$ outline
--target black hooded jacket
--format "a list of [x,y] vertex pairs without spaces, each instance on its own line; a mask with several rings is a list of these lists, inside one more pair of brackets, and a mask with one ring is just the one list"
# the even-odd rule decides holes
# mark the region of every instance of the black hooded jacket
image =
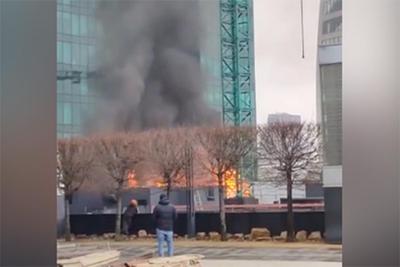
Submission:
[[174,221],[176,220],[177,216],[175,207],[169,204],[169,203],[168,199],[161,199],[158,205],[154,208],[153,213],[153,217],[156,224],[156,228],[161,230],[168,231],[173,231]]
[[134,205],[130,204],[125,211],[123,216],[125,217],[123,218],[131,218],[135,216],[138,212],[137,207]]

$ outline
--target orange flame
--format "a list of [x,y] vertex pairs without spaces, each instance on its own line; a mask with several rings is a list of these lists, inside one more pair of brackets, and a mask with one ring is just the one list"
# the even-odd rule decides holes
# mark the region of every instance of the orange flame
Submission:
[[237,196],[238,186],[238,182],[239,182],[242,188],[239,188],[239,191],[241,191],[243,197],[250,197],[251,195],[250,185],[246,179],[244,178],[241,179],[240,174],[238,174],[236,170],[232,169],[227,172],[226,173],[224,177],[226,196],[228,198],[233,198]]
[[[237,182],[239,181],[240,188],[239,189],[242,193],[242,197],[247,197],[251,196],[251,191],[249,182],[244,178],[240,177],[236,170],[232,169],[227,172],[224,177],[224,183],[226,195],[227,198],[233,198],[237,196]],[[166,185],[164,180],[157,176],[148,175],[145,179],[139,179],[143,182],[140,183],[138,178],[134,170],[129,172],[127,182],[129,188],[150,187],[165,188]],[[217,178],[210,176],[203,175],[205,176],[196,177],[194,180],[194,188],[207,187],[214,187],[218,186]],[[182,177],[179,181],[174,182],[173,187],[178,188],[176,187],[182,188],[186,187],[186,178]]]
[[133,170],[129,172],[128,177],[128,187],[131,188],[137,188],[138,186],[138,180],[137,182],[135,171],[133,171]]

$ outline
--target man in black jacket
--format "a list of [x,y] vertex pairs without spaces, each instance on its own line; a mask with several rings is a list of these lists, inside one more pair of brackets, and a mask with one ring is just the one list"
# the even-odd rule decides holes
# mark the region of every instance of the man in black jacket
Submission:
[[133,198],[130,202],[123,215],[123,234],[128,235],[129,235],[129,229],[132,223],[132,220],[137,213],[138,213],[138,209],[137,208],[138,204],[136,200],[134,199]]
[[163,244],[166,240],[168,247],[168,255],[173,257],[173,234],[174,222],[177,218],[176,209],[170,204],[168,199],[165,194],[161,194],[159,204],[154,208],[153,215],[156,225],[156,230],[158,246],[158,253],[160,257],[164,256]]

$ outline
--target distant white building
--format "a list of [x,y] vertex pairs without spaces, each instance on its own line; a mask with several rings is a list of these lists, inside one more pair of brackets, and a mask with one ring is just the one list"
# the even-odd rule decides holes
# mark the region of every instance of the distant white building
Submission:
[[[278,200],[278,203],[281,198],[286,198],[287,196],[286,186],[281,186],[277,187],[274,183],[265,181],[268,177],[266,163],[261,159],[259,159],[258,164],[258,182],[254,183],[253,188],[253,192],[254,196],[258,199],[260,203],[271,204]],[[277,123],[277,122],[286,123],[301,123],[301,116],[293,114],[285,113],[275,113],[268,115],[268,124]],[[304,185],[293,189],[293,198],[306,198],[306,190]]]
[[301,123],[301,116],[287,113],[275,113],[273,114],[269,114],[268,117],[268,124],[280,122],[283,123]]
[[[286,186],[281,186],[277,187],[274,183],[268,182],[260,181],[253,183],[253,196],[258,199],[260,204],[271,204],[275,202],[279,203],[280,199],[285,199],[287,196]],[[304,185],[297,187],[293,189],[292,195],[294,199],[302,198],[306,198],[306,190]]]

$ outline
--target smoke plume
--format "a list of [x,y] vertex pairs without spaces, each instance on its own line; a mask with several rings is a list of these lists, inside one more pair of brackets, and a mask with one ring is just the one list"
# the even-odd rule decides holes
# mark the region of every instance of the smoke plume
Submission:
[[96,17],[102,28],[102,32],[98,42],[100,46],[97,54],[98,66],[93,84],[94,88],[99,92],[100,98],[97,102],[94,115],[89,121],[88,125],[89,131],[96,132],[129,130],[211,123],[218,121],[218,115],[205,101],[206,86],[204,74],[201,69],[200,58],[200,43],[206,37],[202,35],[201,22],[197,0],[187,0],[183,1],[175,0],[126,0],[114,1],[106,0],[98,2]]

